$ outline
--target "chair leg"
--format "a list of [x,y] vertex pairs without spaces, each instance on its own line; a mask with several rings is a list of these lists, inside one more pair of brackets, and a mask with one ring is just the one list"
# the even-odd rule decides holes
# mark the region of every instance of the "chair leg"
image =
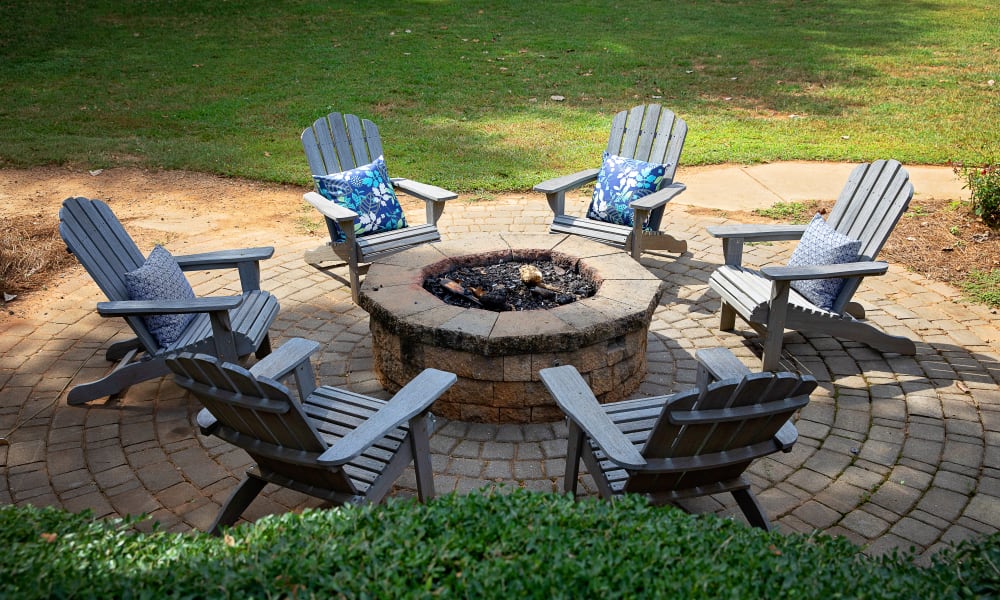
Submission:
[[246,476],[230,496],[217,515],[208,533],[216,537],[221,533],[221,527],[230,526],[236,521],[266,485],[267,482],[258,475],[254,467],[247,471]]
[[763,510],[752,491],[748,488],[734,490],[731,492],[743,513],[751,525],[770,532],[772,528]]
[[165,375],[170,372],[162,358],[156,358],[137,362],[121,362],[106,377],[93,382],[79,385],[70,390],[67,399],[69,405],[78,405],[101,398],[121,394],[132,385],[144,381]]
[[721,331],[732,331],[735,327],[736,311],[731,305],[724,301],[723,300],[721,309],[720,328]]
[[255,356],[257,359],[261,359],[270,354],[272,350],[270,340],[269,334],[265,334],[265,335],[261,343],[255,352]]
[[567,447],[567,459],[564,477],[564,484],[563,489],[564,493],[570,493],[575,497],[577,493],[579,470],[584,437],[581,428],[574,422],[570,420]]
[[417,485],[418,497],[421,502],[427,502],[435,497],[435,491],[430,456],[428,422],[429,416],[425,413],[414,418],[409,421],[410,439]]
[[141,345],[137,337],[132,339],[114,343],[110,346],[106,352],[106,360],[113,362],[117,362],[123,360],[131,351],[137,351],[141,349]]

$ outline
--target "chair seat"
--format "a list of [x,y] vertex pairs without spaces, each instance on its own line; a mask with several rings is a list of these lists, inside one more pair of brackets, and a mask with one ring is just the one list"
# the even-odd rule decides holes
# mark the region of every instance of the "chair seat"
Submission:
[[[267,291],[253,290],[243,294],[244,301],[229,313],[238,356],[245,356],[255,351],[268,334],[268,329],[279,313],[279,305],[277,299]],[[213,347],[212,336],[213,334],[209,314],[199,313],[194,317],[175,342],[160,351],[159,355],[183,350],[195,352],[210,351]]]
[[441,237],[439,231],[434,225],[422,224],[374,234],[370,234],[357,238],[357,243],[361,262],[370,262],[375,258],[403,250],[420,244],[440,241]]
[[[756,270],[728,265],[723,265],[716,269],[710,277],[709,282],[710,287],[719,293],[732,306],[749,321],[763,325],[767,321],[772,283]],[[827,315],[831,319],[850,318],[848,314],[842,317],[836,313],[819,308],[792,288],[789,291],[789,313],[797,311],[814,316]],[[790,315],[786,324],[794,320],[794,316]]]
[[[383,400],[328,386],[323,386],[318,388],[304,400],[303,409],[320,435],[331,447],[354,428],[367,420],[387,403]],[[387,465],[396,454],[403,443],[410,428],[403,423],[364,451],[361,455],[344,465],[343,470],[350,478],[361,495],[365,494],[368,490],[386,470]]]
[[612,245],[623,247],[632,231],[632,227],[628,226],[597,221],[592,219],[562,215],[556,215],[549,229],[553,233],[563,233],[577,235],[597,240]]

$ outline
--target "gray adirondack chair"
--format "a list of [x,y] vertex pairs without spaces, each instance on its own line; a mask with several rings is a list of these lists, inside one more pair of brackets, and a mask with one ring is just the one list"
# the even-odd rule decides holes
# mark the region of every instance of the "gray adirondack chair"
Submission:
[[[304,258],[308,264],[318,267],[324,262],[347,262],[353,299],[357,304],[362,264],[370,262],[375,258],[421,244],[441,240],[437,223],[444,210],[446,201],[458,197],[455,193],[436,186],[421,183],[407,179],[392,177],[394,191],[400,191],[425,201],[426,223],[386,232],[355,236],[354,223],[358,215],[349,209],[335,204],[314,191],[305,194],[303,198],[323,215],[327,224],[331,241],[317,249],[306,252]],[[352,115],[334,112],[317,120],[302,132],[301,140],[313,176],[342,172],[370,163],[384,153],[378,129],[372,121]],[[338,224],[347,238],[345,242],[337,243],[334,223]]]
[[[428,411],[431,404],[457,380],[454,374],[432,369],[422,371],[387,402],[330,386],[317,387],[309,358],[319,347],[319,343],[294,337],[248,370],[212,356],[181,353],[166,361],[180,386],[192,392],[205,407],[196,417],[202,434],[213,435],[246,451],[255,463],[219,511],[209,531],[217,536],[221,527],[233,524],[268,482],[285,487],[337,504],[379,502],[410,462],[414,463],[420,501],[434,497],[428,439],[433,429],[433,418]],[[291,376],[299,392],[295,398],[281,381]]]
[[653,504],[674,504],[687,498],[730,492],[751,525],[770,531],[771,525],[743,473],[755,459],[780,451],[790,452],[798,434],[790,419],[796,411],[806,405],[817,383],[812,377],[786,373],[752,373],[727,350],[720,348],[696,352],[699,368],[697,388],[675,394],[600,405],[588,385],[572,365],[542,369],[539,376],[561,409],[570,417],[564,491],[576,495],[581,459],[594,479],[601,497],[608,499],[627,492],[645,495]]
[[[606,151],[612,154],[667,166],[660,190],[630,203],[634,213],[634,223],[632,227],[567,215],[565,211],[565,193],[587,183],[596,181],[600,169],[594,168],[544,181],[534,186],[534,191],[544,193],[554,216],[550,229],[551,233],[565,233],[583,236],[625,249],[637,261],[643,251],[654,250],[681,253],[687,252],[687,242],[660,231],[665,204],[687,188],[682,184],[673,181],[687,132],[687,126],[684,120],[657,104],[637,106],[628,111],[620,112],[613,118]],[[644,230],[642,224],[648,221],[650,231]]]
[[[890,335],[866,322],[864,307],[851,299],[865,276],[884,274],[888,269],[888,263],[874,260],[914,195],[907,171],[896,160],[879,160],[854,168],[827,219],[827,223],[841,234],[862,242],[858,262],[821,266],[768,266],[755,270],[741,266],[744,243],[800,239],[806,225],[745,225],[708,227],[708,233],[722,239],[725,264],[714,271],[709,280],[710,287],[722,297],[721,330],[733,330],[737,314],[763,337],[763,369],[772,371],[778,368],[785,329],[826,334],[839,338],[863,342],[881,351],[915,355],[915,343],[905,337]],[[846,282],[829,311],[820,308],[790,287],[792,280],[845,278]]]
[[[270,352],[269,328],[280,310],[276,298],[260,288],[260,261],[271,257],[274,250],[270,247],[229,250],[175,257],[182,270],[198,270],[234,268],[239,272],[242,291],[241,295],[222,297],[201,297],[190,300],[166,301],[130,301],[123,274],[143,266],[145,258],[106,203],[81,197],[65,199],[60,210],[60,233],[70,252],[74,254],[109,300],[97,304],[98,313],[104,317],[123,317],[135,334],[135,338],[112,344],[106,352],[107,360],[117,363],[108,375],[97,381],[76,386],[68,394],[68,404],[79,404],[105,397],[122,395],[132,384],[168,374],[163,358],[169,353],[185,350],[211,353],[233,362],[253,352],[260,358]],[[175,342],[162,346],[150,332],[142,317],[151,315],[195,313]]]

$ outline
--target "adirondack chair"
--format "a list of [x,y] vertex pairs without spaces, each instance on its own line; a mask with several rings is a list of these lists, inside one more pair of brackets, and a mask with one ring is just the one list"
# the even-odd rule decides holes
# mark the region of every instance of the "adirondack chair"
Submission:
[[[427,368],[387,401],[328,386],[317,387],[309,358],[319,347],[319,343],[294,337],[248,370],[212,356],[184,352],[166,360],[180,386],[192,392],[205,407],[196,417],[203,435],[214,435],[246,451],[255,463],[220,510],[209,532],[217,536],[221,527],[233,524],[268,482],[339,504],[379,503],[408,464],[414,462],[419,500],[433,499],[434,489],[428,441],[433,428],[433,417],[428,411],[431,404],[457,380],[454,374]],[[294,398],[282,381],[292,376],[299,394]]]
[[[375,257],[399,251],[420,244],[441,240],[436,224],[443,212],[447,200],[456,198],[457,194],[439,187],[401,178],[391,178],[393,188],[425,201],[426,223],[378,233],[370,233],[360,236],[356,235],[354,224],[358,217],[357,213],[331,201],[315,191],[304,194],[304,199],[325,217],[331,240],[325,245],[305,253],[305,262],[318,268],[323,263],[331,261],[347,263],[354,302],[358,301],[361,264],[371,262]],[[384,154],[378,130],[374,122],[351,115],[334,112],[317,120],[301,133],[301,140],[313,176],[321,176],[350,170],[371,163]],[[346,237],[346,241],[338,242],[338,228]]]
[[596,483],[601,498],[608,499],[624,493],[644,494],[655,504],[675,504],[684,499],[727,492],[731,493],[750,524],[769,531],[771,526],[743,473],[755,459],[780,451],[790,452],[798,434],[790,419],[796,411],[806,405],[817,384],[811,376],[768,372],[751,374],[726,348],[697,351],[698,387],[677,394],[600,404],[575,367],[568,365],[540,370],[540,378],[569,419],[569,428],[564,491],[576,495],[581,459]]
[[[807,229],[806,225],[745,225],[708,227],[708,233],[722,239],[725,264],[714,271],[709,280],[710,287],[722,297],[721,330],[734,330],[736,313],[763,337],[763,370],[773,371],[778,368],[785,329],[826,334],[839,338],[863,342],[881,351],[912,355],[916,352],[913,340],[888,334],[864,321],[865,309],[852,299],[864,276],[884,274],[888,269],[888,263],[874,260],[909,204],[913,191],[908,174],[899,162],[892,160],[880,160],[854,168],[826,221],[835,231],[861,243],[857,262],[814,266],[768,266],[755,270],[741,266],[744,243],[799,239]],[[797,280],[815,280],[844,277],[845,283],[828,308],[822,308],[795,290],[791,284]]]
[[632,226],[567,215],[565,211],[565,196],[566,192],[598,179],[600,169],[594,168],[548,180],[533,186],[535,191],[544,193],[554,216],[549,232],[580,235],[625,249],[637,261],[642,251],[653,250],[681,253],[688,251],[686,241],[680,240],[659,230],[661,225],[666,203],[685,190],[687,186],[673,181],[687,132],[687,126],[684,120],[657,104],[637,106],[628,111],[619,112],[613,119],[606,152],[611,155],[652,163],[666,165],[659,191],[639,198],[629,204],[634,213]]
[[[135,338],[112,344],[106,352],[107,360],[117,363],[108,375],[97,381],[76,386],[68,394],[68,404],[80,404],[104,397],[121,395],[133,384],[168,374],[163,358],[168,354],[183,350],[212,353],[232,362],[253,352],[260,358],[270,352],[269,328],[279,312],[278,302],[270,293],[260,290],[260,261],[271,257],[274,250],[270,247],[229,250],[174,257],[182,270],[236,268],[240,276],[242,293],[236,296],[195,298],[190,300],[131,301],[124,275],[143,266],[146,259],[106,203],[81,197],[65,199],[60,210],[60,233],[70,252],[74,254],[109,300],[97,304],[98,314],[107,317],[123,317],[135,334]],[[143,317],[160,314],[195,314],[174,341],[163,346],[151,331]]]

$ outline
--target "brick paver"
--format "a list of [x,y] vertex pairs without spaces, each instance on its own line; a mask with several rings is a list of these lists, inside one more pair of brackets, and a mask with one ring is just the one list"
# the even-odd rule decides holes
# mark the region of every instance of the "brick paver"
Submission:
[[[818,378],[822,387],[799,416],[800,440],[793,452],[758,461],[750,471],[759,499],[781,532],[821,530],[866,545],[872,554],[912,546],[924,559],[950,541],[1000,529],[1000,473],[995,469],[1000,452],[1000,336],[995,316],[983,307],[963,304],[958,293],[894,266],[885,277],[867,279],[858,296],[875,324],[918,341],[917,357],[886,356],[863,345],[823,336],[789,334],[785,361]],[[46,315],[0,323],[0,431],[11,443],[0,447],[0,502],[51,504],[75,511],[90,508],[100,517],[147,511],[172,531],[206,527],[249,463],[244,453],[198,434],[194,418],[199,407],[167,378],[137,385],[117,401],[70,408],[64,400],[70,386],[100,376],[107,368],[103,353],[109,341],[129,336],[124,323],[99,317],[92,308],[101,295],[85,275],[79,274],[56,283]],[[666,219],[667,229],[689,240],[690,253],[681,257],[645,256],[641,262],[668,285],[648,334],[648,372],[636,396],[666,394],[691,386],[695,378],[694,352],[700,348],[727,346],[751,368],[757,368],[757,337],[746,328],[730,333],[718,331],[718,298],[706,287],[709,274],[722,260],[721,245],[704,233],[705,226],[726,221],[671,204]],[[374,376],[366,313],[351,303],[342,267],[325,273],[303,263],[302,252],[317,245],[315,236],[261,240],[276,247],[275,257],[263,265],[263,285],[278,296],[283,309],[271,333],[275,344],[296,335],[318,340],[324,348],[313,359],[322,382],[385,397]],[[561,491],[565,460],[566,424],[492,425],[440,420],[431,444],[437,491],[463,493],[488,485],[516,486],[539,491]],[[440,224],[445,240],[467,232],[544,233],[548,211],[543,197],[522,198],[450,204]],[[270,486],[244,516],[251,521],[265,514],[321,505],[315,499]],[[236,289],[235,274],[211,272],[192,277],[198,290]],[[786,260],[791,244],[748,247],[749,263]],[[741,519],[730,497],[691,505]],[[393,494],[410,497],[415,484],[412,472],[405,473]],[[186,253],[220,248],[219,238],[185,244]],[[579,489],[593,494],[593,480],[583,472]],[[419,220],[420,208],[405,205]]]

